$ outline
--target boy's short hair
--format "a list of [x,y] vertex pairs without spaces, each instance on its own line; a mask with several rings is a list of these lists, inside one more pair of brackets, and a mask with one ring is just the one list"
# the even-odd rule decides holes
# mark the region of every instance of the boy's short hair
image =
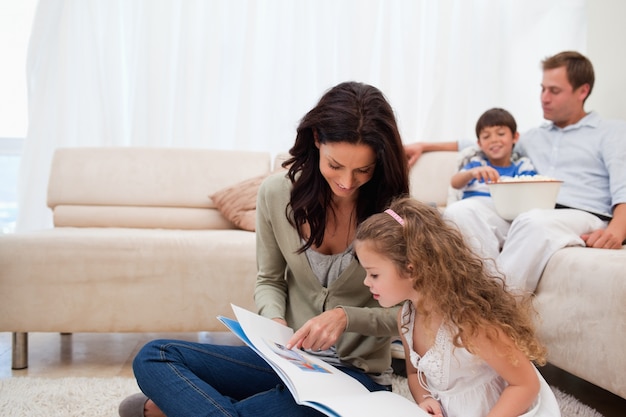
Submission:
[[512,134],[515,134],[517,131],[517,127],[516,122],[513,116],[507,111],[503,109],[499,108],[493,108],[483,113],[478,120],[476,126],[476,135],[478,139],[480,137],[480,133],[483,129],[487,127],[500,126],[504,126],[510,129]]

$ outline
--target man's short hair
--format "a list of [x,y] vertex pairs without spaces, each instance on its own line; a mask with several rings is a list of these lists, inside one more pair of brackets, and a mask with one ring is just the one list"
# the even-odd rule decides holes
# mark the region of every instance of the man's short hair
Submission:
[[595,79],[593,66],[591,62],[588,58],[576,51],[564,51],[553,56],[545,58],[542,62],[542,69],[544,70],[553,69],[561,67],[565,67],[568,80],[574,90],[585,84],[589,84],[589,92],[587,98],[591,93]]

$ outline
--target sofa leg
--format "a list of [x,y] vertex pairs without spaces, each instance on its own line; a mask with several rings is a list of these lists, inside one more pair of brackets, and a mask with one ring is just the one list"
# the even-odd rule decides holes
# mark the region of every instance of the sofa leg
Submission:
[[14,332],[12,335],[12,369],[24,369],[28,367],[28,332]]

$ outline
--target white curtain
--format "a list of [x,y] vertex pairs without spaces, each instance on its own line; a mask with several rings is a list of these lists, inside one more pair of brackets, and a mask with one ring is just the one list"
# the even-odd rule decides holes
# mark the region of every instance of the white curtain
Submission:
[[30,41],[27,68],[29,100],[29,126],[20,170],[18,231],[51,227],[51,217],[45,201],[48,172],[54,148],[70,146],[146,146],[265,150],[275,153],[289,149],[299,120],[316,102],[324,91],[341,81],[356,80],[376,85],[386,94],[396,112],[404,141],[452,140],[473,135],[474,122],[484,110],[497,106],[509,109],[517,119],[521,131],[540,123],[539,88],[541,77],[539,62],[546,56],[569,48],[585,52],[586,22],[585,0],[300,0],[44,0],[38,4]]

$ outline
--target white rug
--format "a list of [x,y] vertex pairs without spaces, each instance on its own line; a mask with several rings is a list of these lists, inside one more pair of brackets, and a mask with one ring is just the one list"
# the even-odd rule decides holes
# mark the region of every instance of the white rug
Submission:
[[[0,417],[118,417],[117,408],[120,401],[128,395],[138,392],[138,387],[134,379],[121,377],[111,378],[100,378],[72,377],[55,379],[28,377],[16,377],[0,381]],[[599,413],[577,401],[576,399],[553,388],[561,409],[563,417],[603,417]],[[409,395],[404,378],[398,377],[394,382],[394,391],[404,395]]]

